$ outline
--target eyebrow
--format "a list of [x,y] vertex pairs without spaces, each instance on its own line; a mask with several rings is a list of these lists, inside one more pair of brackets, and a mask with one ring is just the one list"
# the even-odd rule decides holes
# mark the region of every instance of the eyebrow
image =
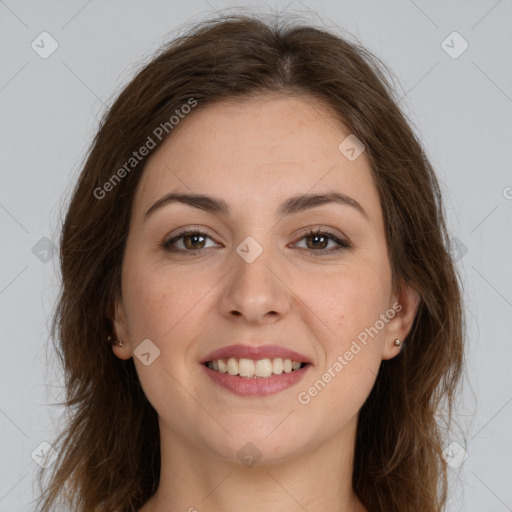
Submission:
[[[369,220],[369,216],[358,201],[344,194],[336,192],[329,192],[318,194],[301,194],[293,196],[285,200],[280,206],[277,212],[279,216],[286,216],[295,214],[324,204],[335,203],[352,207],[360,213],[365,219]],[[144,215],[144,219],[146,219],[158,210],[167,205],[174,203],[182,203],[202,210],[209,213],[218,214],[229,216],[230,212],[229,206],[224,200],[202,194],[184,193],[172,192],[165,195],[158,200],[148,209]]]

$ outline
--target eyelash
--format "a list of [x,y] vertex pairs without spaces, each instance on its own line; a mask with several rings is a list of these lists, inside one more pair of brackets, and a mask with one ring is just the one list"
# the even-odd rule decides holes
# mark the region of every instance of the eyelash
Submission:
[[[336,253],[339,251],[351,248],[351,244],[347,241],[341,239],[332,233],[326,231],[310,229],[307,233],[302,236],[299,241],[312,236],[321,236],[333,241],[339,245],[339,247],[332,249],[314,250],[316,249],[308,249],[301,248],[302,250],[311,251],[320,256]],[[188,256],[193,256],[201,253],[205,249],[189,250],[177,249],[171,245],[184,237],[191,235],[200,235],[212,239],[207,233],[199,229],[184,231],[171,239],[163,242],[162,248],[169,252],[179,254],[185,254]]]

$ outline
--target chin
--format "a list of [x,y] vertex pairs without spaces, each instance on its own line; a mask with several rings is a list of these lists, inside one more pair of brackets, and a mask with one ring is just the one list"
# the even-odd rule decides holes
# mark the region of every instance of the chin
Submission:
[[306,451],[313,443],[309,442],[304,427],[297,429],[295,425],[283,426],[290,418],[285,419],[286,415],[267,416],[265,420],[260,417],[247,418],[243,425],[232,423],[227,429],[232,436],[223,431],[212,439],[210,435],[205,441],[213,453],[228,461],[249,466],[256,464],[274,465],[294,459]]

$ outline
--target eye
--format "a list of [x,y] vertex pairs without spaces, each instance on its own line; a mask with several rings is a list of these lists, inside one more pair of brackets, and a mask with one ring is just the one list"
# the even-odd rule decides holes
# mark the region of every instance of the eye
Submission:
[[163,248],[171,252],[178,253],[187,253],[187,255],[191,255],[198,254],[201,250],[205,248],[206,239],[212,240],[208,234],[199,230],[188,230],[190,231],[185,231],[166,241],[162,245]]
[[[340,239],[339,237],[334,234],[327,231],[315,230],[310,229],[300,240],[306,240],[306,249],[311,250],[319,255],[328,254],[350,248],[351,246],[348,241]],[[330,249],[326,249],[331,241],[336,245]]]

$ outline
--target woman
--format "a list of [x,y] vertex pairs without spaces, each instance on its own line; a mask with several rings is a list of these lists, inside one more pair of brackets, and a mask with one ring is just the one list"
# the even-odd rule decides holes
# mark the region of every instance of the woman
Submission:
[[60,499],[75,511],[298,510],[434,512],[445,507],[447,481],[442,432],[435,418],[445,401],[448,420],[463,366],[463,325],[460,287],[450,254],[438,182],[421,146],[398,107],[378,60],[362,47],[321,29],[245,16],[225,16],[202,23],[164,48],[127,86],[105,116],[77,184],[64,222],[61,242],[62,292],[53,324],[66,371],[70,421],[57,441],[59,456],[41,502],[45,511]]

